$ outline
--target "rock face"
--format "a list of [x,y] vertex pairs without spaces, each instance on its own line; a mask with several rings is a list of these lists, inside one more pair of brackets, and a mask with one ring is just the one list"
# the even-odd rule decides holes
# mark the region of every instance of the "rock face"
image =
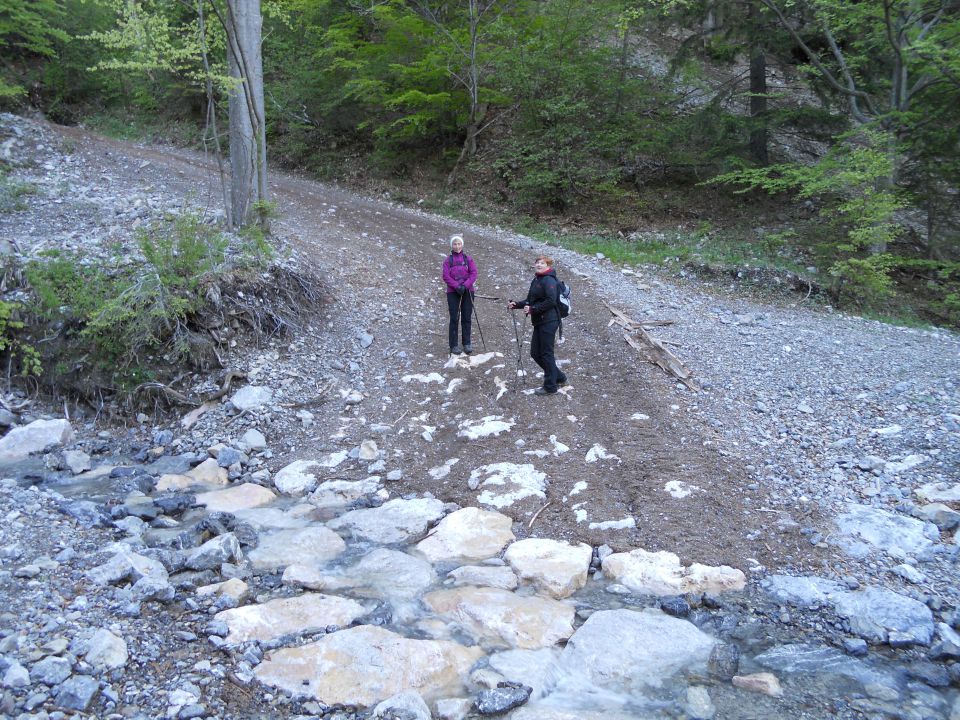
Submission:
[[666,551],[652,552],[637,548],[629,553],[618,553],[607,556],[602,563],[603,572],[636,593],[662,596],[706,592],[716,593],[733,590],[742,590],[746,581],[744,574],[739,570],[726,566],[712,567],[695,563],[688,568],[682,566],[677,555]]
[[324,704],[346,704],[368,708],[402,691],[416,690],[428,701],[463,694],[463,678],[473,663],[483,655],[479,648],[468,648],[452,642],[408,639],[382,628],[362,626],[338,632],[307,645],[279,650],[268,655],[255,671],[256,677],[265,684],[296,694],[308,693]]
[[659,687],[665,679],[679,672],[704,669],[716,641],[689,622],[668,616],[660,611],[650,609],[645,611],[622,610],[601,611],[592,614],[570,639],[558,663],[561,676],[557,686],[582,684],[585,675],[590,684],[599,688],[625,688],[640,690],[646,687]]
[[14,428],[0,439],[0,462],[13,462],[26,458],[32,453],[39,452],[49,447],[63,445],[70,442],[73,437],[73,430],[68,420],[58,420],[37,420],[25,426]]
[[493,588],[465,587],[438,591],[424,595],[424,603],[447,620],[460,626],[481,642],[494,647],[533,649],[551,646],[573,634],[574,607],[561,602],[539,597],[521,597],[511,592]]
[[368,611],[364,606],[352,600],[315,593],[308,593],[297,597],[272,600],[265,603],[230,609],[218,613],[214,618],[226,623],[229,629],[227,643],[241,643],[251,640],[268,641],[290,633],[302,633],[312,630],[322,629],[331,625],[346,626]]
[[558,599],[568,597],[585,585],[592,556],[592,548],[584,543],[574,546],[562,542],[546,539],[530,538],[513,543],[506,551],[505,558],[521,580],[528,581]]
[[507,544],[516,538],[511,531],[512,519],[500,513],[467,507],[450,514],[439,523],[427,538],[417,544],[417,548],[430,562],[473,561],[488,559],[497,555]]

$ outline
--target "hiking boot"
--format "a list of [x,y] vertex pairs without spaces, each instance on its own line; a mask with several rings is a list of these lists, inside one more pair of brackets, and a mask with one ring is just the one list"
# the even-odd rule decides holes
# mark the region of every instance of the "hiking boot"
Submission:
[[552,391],[548,391],[545,387],[541,387],[534,390],[534,395],[542,396],[556,394],[556,390]]
[[557,382],[558,386],[563,386],[567,384],[568,380],[567,376],[564,375],[563,377],[557,380]]
[[463,345],[463,352],[466,354],[470,354],[473,352],[472,345],[473,344],[467,343]]
[[451,354],[455,354],[459,355],[463,352],[462,347],[458,345],[451,348],[450,351]]

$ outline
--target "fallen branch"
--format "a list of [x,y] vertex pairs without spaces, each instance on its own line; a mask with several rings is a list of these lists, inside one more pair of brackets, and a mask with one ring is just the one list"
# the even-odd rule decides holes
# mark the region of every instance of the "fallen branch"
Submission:
[[137,386],[131,395],[135,397],[144,392],[153,391],[158,393],[164,397],[169,403],[180,405],[196,405],[196,400],[188,397],[180,392],[174,390],[168,386],[158,382],[148,382]]
[[225,376],[220,389],[217,391],[201,399],[204,403],[219,399],[226,395],[229,389],[231,384],[234,379],[245,379],[247,374],[239,371],[230,371]]
[[531,519],[528,525],[528,530],[531,529],[534,523],[541,513],[552,504],[552,501],[549,501],[537,511]]
[[691,390],[699,390],[698,386],[692,377],[692,373],[681,360],[665,347],[664,342],[656,339],[649,335],[644,326],[661,326],[674,321],[652,321],[648,323],[634,321],[621,311],[604,303],[605,307],[612,313],[614,317],[610,324],[617,324],[625,329],[624,338],[628,344],[644,354],[648,361],[654,364],[675,377]]

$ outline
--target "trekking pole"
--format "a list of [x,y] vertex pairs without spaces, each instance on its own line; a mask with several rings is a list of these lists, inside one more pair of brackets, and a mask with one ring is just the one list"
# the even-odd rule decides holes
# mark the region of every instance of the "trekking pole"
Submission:
[[514,312],[510,310],[511,317],[513,321],[518,352],[518,371],[517,376],[519,378],[525,375],[522,364],[522,353],[520,340],[518,326]]
[[485,353],[487,349],[486,347],[484,338],[476,309],[476,305],[473,301],[473,295],[471,292],[471,303],[473,311],[474,316],[481,339],[481,342]]

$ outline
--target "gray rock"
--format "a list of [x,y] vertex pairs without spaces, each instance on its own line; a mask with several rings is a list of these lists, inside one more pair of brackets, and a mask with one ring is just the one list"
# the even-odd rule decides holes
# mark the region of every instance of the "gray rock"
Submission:
[[78,675],[70,678],[60,685],[54,697],[55,704],[63,709],[83,712],[87,712],[99,692],[99,681],[87,675]]
[[869,587],[864,590],[842,594],[833,599],[835,611],[848,621],[852,631],[869,642],[878,643],[889,642],[893,632],[898,642],[929,645],[933,637],[934,627],[932,612],[926,605],[915,600],[881,588]]
[[681,596],[671,596],[660,598],[659,602],[660,608],[665,613],[674,617],[683,618],[689,616],[691,609],[690,604]]
[[717,644],[712,648],[708,661],[707,668],[710,675],[725,680],[729,680],[739,673],[739,669],[740,651],[738,646],[731,644]]
[[30,686],[30,675],[26,668],[22,666],[18,661],[12,660],[3,675],[2,682],[3,687],[12,688],[20,688]]
[[868,652],[869,647],[867,642],[861,638],[844,638],[842,642],[842,646],[847,653],[855,657],[864,657]]
[[504,713],[527,702],[531,693],[531,688],[523,685],[512,683],[500,683],[497,688],[484,690],[478,693],[474,706],[481,715],[496,715]]
[[74,476],[92,469],[91,457],[85,452],[78,450],[69,450],[64,452],[63,457],[64,463]]
[[257,386],[245,386],[236,392],[230,399],[231,404],[240,412],[247,411],[252,411],[271,403],[273,399],[273,393],[269,388]]
[[896,686],[896,677],[876,669],[866,662],[851,657],[835,648],[802,644],[790,644],[773,648],[755,657],[755,661],[762,666],[780,673],[793,674],[826,675],[839,675],[853,679],[864,685],[873,684],[885,686]]
[[901,559],[906,554],[918,554],[928,549],[932,544],[927,523],[877,508],[852,504],[845,513],[836,519],[836,524],[842,535],[837,542],[842,548],[855,557],[863,557],[875,548]]
[[10,463],[27,458],[30,454],[40,452],[50,447],[63,445],[71,441],[73,437],[73,431],[69,422],[62,420],[35,420],[27,425],[14,428],[0,439],[0,463]]
[[203,570],[217,568],[223,563],[241,559],[243,557],[239,542],[236,536],[231,532],[216,537],[208,541],[199,547],[194,549],[187,555],[185,563],[187,568],[194,570]]
[[169,602],[173,600],[176,594],[175,589],[170,583],[164,580],[155,578],[143,577],[134,584],[131,591],[135,600],[139,602],[143,602],[151,600],[157,600],[161,602]]
[[237,463],[244,465],[250,460],[246,455],[235,449],[230,447],[222,447],[217,456],[217,462],[220,467],[227,468]]
[[43,659],[33,665],[30,669],[30,679],[36,683],[41,683],[51,687],[58,685],[72,675],[72,664],[68,659],[61,657],[51,656]]
[[82,525],[86,527],[107,527],[111,522],[109,516],[103,508],[98,504],[88,500],[77,500],[60,503],[59,507],[60,511],[76,520]]
[[253,429],[248,429],[241,437],[239,441],[240,448],[248,452],[260,450],[267,448],[267,442],[265,436],[259,430]]
[[206,708],[202,704],[196,703],[191,703],[182,708],[177,715],[178,720],[192,720],[196,718],[206,717],[208,713]]

